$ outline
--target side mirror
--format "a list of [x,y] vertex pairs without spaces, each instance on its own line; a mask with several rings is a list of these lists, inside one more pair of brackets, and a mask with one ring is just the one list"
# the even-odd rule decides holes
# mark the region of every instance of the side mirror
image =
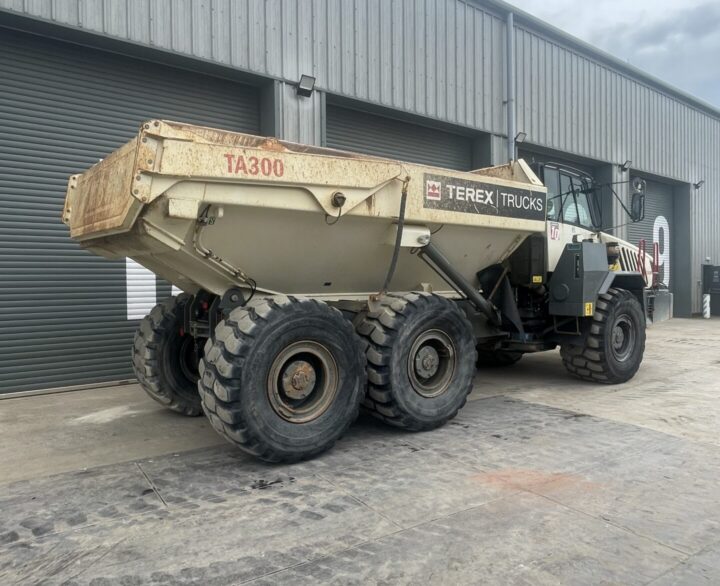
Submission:
[[639,222],[643,220],[645,216],[645,192],[636,192],[632,194],[631,205],[631,218],[633,222]]
[[633,193],[640,193],[644,194],[646,191],[646,184],[645,180],[639,177],[634,177],[631,183]]

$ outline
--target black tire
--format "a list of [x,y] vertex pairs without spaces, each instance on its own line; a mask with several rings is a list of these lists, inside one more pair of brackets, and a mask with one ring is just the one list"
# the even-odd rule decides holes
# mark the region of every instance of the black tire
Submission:
[[279,296],[253,300],[244,307],[235,309],[215,330],[215,341],[208,340],[200,367],[201,376],[199,386],[203,407],[213,427],[231,442],[250,454],[269,462],[291,462],[312,457],[331,448],[357,417],[360,403],[366,391],[365,360],[362,343],[351,324],[339,311],[318,300]]
[[643,358],[646,336],[645,316],[642,307],[635,296],[627,290],[610,288],[606,294],[601,294],[596,303],[596,309],[583,345],[574,345],[566,344],[561,347],[561,357],[567,370],[582,380],[609,384],[618,384],[630,380],[638,370]]
[[478,350],[477,368],[494,368],[510,366],[518,362],[522,357],[522,353],[504,350],[486,351],[482,350]]
[[141,322],[134,336],[132,359],[134,372],[141,386],[151,398],[171,410],[189,416],[197,416],[202,414],[201,403],[197,388],[199,360],[195,338],[187,334],[181,335],[184,307],[191,298],[187,293],[176,297],[169,298],[157,304]]
[[476,348],[471,324],[453,301],[432,294],[419,292],[406,294],[388,294],[381,302],[379,309],[370,309],[358,325],[358,332],[367,340],[368,378],[368,394],[363,404],[375,416],[392,425],[415,431],[427,430],[439,427],[454,417],[464,405],[471,390],[476,368]]

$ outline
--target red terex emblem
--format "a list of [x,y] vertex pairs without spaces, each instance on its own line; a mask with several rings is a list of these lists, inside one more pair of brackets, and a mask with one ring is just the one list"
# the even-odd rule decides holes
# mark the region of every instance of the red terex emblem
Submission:
[[441,182],[438,181],[426,180],[426,200],[432,200],[437,201],[441,200],[441,189],[442,187]]

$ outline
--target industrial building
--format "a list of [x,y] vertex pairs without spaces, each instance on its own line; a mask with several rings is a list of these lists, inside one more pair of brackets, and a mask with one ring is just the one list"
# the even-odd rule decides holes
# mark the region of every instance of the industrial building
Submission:
[[661,279],[673,291],[675,316],[689,316],[700,309],[702,263],[720,261],[720,110],[664,83],[503,2],[460,0],[198,0],[37,2],[0,0],[0,391],[4,393],[65,388],[131,379],[130,348],[138,320],[161,298],[170,294],[170,286],[129,260],[109,261],[88,254],[71,241],[60,219],[68,175],[82,171],[132,137],[144,119],[163,118],[465,170],[506,162],[516,152],[527,160],[563,162],[588,172],[602,182],[614,182],[621,200],[629,198],[627,182],[635,176],[647,180],[646,218],[630,226],[618,200],[608,197],[602,214],[619,238],[659,242]]

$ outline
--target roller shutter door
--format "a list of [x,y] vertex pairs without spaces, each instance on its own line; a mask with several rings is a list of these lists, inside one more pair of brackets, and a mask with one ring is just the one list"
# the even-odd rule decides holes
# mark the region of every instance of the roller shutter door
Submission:
[[645,239],[648,251],[652,255],[652,243],[659,242],[659,280],[669,286],[671,290],[673,285],[671,275],[672,259],[671,255],[673,232],[673,186],[666,184],[646,179],[645,217],[643,221],[628,225],[627,232],[629,242],[637,245],[640,240]]
[[473,141],[470,137],[342,107],[328,104],[326,120],[326,143],[328,147],[425,164],[460,170],[472,170]]
[[519,148],[518,151],[518,158],[522,158],[530,165],[537,163],[556,163],[585,173],[593,177],[594,175],[594,171],[592,167],[569,160],[563,159],[556,156],[542,154]]
[[144,119],[166,118],[254,133],[259,133],[259,102],[257,89],[231,82],[0,28],[0,232],[0,393],[67,386],[133,378],[129,358],[133,332],[138,322],[129,318],[126,274],[131,276],[130,288],[155,298],[155,278],[133,278],[124,260],[109,261],[88,254],[71,241],[60,218],[68,175],[85,169],[132,137]]

